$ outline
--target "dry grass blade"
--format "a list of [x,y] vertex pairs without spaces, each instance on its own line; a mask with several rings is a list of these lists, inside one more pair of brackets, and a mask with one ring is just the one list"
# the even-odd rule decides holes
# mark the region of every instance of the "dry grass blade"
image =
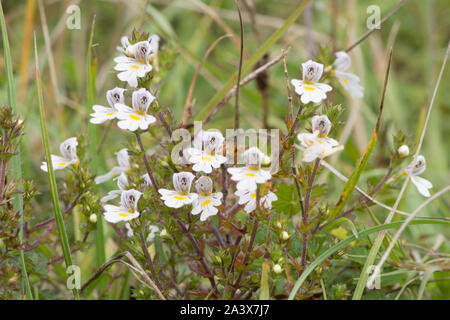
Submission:
[[191,114],[192,105],[191,104],[192,94],[199,74],[206,60],[210,54],[221,40],[231,37],[232,36],[227,34],[220,37],[213,42],[207,50],[204,55],[201,61],[197,67],[189,88],[188,94],[184,108],[182,117],[182,121],[180,125],[181,126],[182,126],[186,125]]
[[345,50],[345,52],[349,52],[350,51],[357,46],[363,41],[371,34],[375,31],[378,30],[377,27],[381,27],[382,24],[387,20],[396,12],[402,7],[407,0],[401,0],[377,25],[377,26],[370,29],[365,33],[356,41]]
[[[261,58],[278,39],[282,36],[301,14],[306,6],[309,2],[309,0],[304,0],[299,6],[291,15],[281,27],[270,37],[266,41],[242,66],[242,73],[244,74],[248,72]],[[195,120],[203,121],[214,109],[222,100],[233,87],[235,83],[235,79],[237,76],[236,72],[227,82],[211,99],[204,108],[195,118]]]
[[236,84],[235,105],[235,117],[234,128],[237,129],[239,128],[239,101],[240,85],[240,81],[242,72],[242,68],[244,49],[244,35],[243,37],[244,32],[241,11],[237,0],[235,0],[235,4],[239,15],[240,29],[240,56],[239,61],[238,74]]

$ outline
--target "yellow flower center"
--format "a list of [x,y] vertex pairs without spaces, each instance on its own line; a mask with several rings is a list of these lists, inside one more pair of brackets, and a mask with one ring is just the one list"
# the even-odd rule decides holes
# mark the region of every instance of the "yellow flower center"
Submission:
[[173,197],[177,200],[184,200],[187,198],[183,196],[175,196]]
[[314,87],[304,86],[303,88],[308,91],[313,91],[317,88]]
[[212,158],[207,156],[203,156],[200,158],[204,161],[208,162],[212,161]]
[[136,65],[132,65],[131,64],[130,69],[138,71],[136,70],[140,70],[141,67]]
[[251,193],[250,195],[254,200],[256,197],[256,193]]
[[111,116],[115,114],[115,112],[110,112],[105,114],[108,116]]
[[61,163],[57,163],[59,164],[57,165],[64,166],[68,164],[64,162],[60,162]]
[[129,115],[130,119],[138,121],[142,119],[138,116],[133,115]]
[[339,79],[341,80],[341,81],[347,84],[348,83],[348,79],[343,77]]
[[201,192],[201,196],[210,196],[211,194],[211,192],[207,192],[206,194],[203,192]]
[[257,175],[253,173],[245,173],[245,176],[250,177],[254,177]]
[[131,214],[134,213],[134,209],[131,209],[131,208],[127,211]]
[[142,64],[144,64],[144,60],[143,59],[139,59],[139,63]]
[[118,215],[121,217],[127,217],[130,215],[126,213],[119,213]]
[[204,207],[210,204],[211,202],[212,201],[208,199],[208,200],[203,201],[201,205],[203,207]]

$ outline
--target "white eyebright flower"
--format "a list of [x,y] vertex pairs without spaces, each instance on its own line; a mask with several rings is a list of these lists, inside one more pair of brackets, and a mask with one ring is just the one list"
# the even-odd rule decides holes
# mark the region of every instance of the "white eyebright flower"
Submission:
[[343,51],[335,52],[336,58],[332,66],[336,69],[332,73],[339,81],[344,88],[344,89],[348,91],[353,98],[362,98],[364,94],[363,93],[364,87],[361,86],[359,77],[349,72],[345,72],[349,67],[351,63],[351,59],[347,53]]
[[[76,148],[78,144],[76,137],[71,137],[60,144],[60,152],[62,156],[52,155],[51,154],[51,158],[53,170],[58,170],[63,169],[73,164],[77,164],[79,161],[77,154],[77,150]],[[41,170],[48,172],[47,162],[42,162],[41,166]]]
[[313,133],[302,133],[298,134],[297,138],[306,149],[303,153],[302,161],[307,162],[311,162],[318,158],[323,159],[323,158],[343,149],[336,140],[327,137],[331,127],[331,123],[326,115],[319,116],[314,116],[312,119],[312,129]]
[[173,183],[175,190],[161,189],[158,190],[164,203],[168,207],[175,208],[179,208],[186,204],[190,204],[199,196],[194,193],[190,193],[191,186],[192,182],[195,177],[192,173],[188,172],[180,172],[173,175]]
[[201,213],[200,220],[205,221],[209,217],[217,214],[218,210],[216,207],[221,205],[222,192],[212,193],[213,183],[211,179],[206,176],[202,176],[197,180],[196,185],[196,189],[198,193],[198,198],[193,201],[191,214],[196,215]]
[[413,162],[404,169],[403,174],[409,174],[414,185],[416,186],[419,193],[426,197],[430,197],[430,193],[428,189],[432,188],[433,186],[431,182],[423,178],[418,176],[424,172],[426,168],[426,163],[425,158],[420,154]]
[[253,147],[244,152],[244,156],[246,164],[246,167],[232,168],[228,168],[227,171],[232,175],[231,179],[238,182],[236,188],[239,190],[256,190],[256,184],[261,184],[271,179],[271,172],[261,169],[261,163],[264,157],[264,155],[257,147]]
[[[252,190],[237,190],[234,194],[239,197],[238,203],[241,205],[245,204],[244,210],[248,213],[253,212],[256,208],[256,189]],[[269,191],[266,195],[260,198],[260,206],[270,210],[272,207],[272,202],[278,200],[277,196],[273,192]]]
[[109,180],[114,177],[118,176],[122,173],[126,173],[129,171],[130,167],[129,157],[127,148],[123,148],[125,149],[122,149],[118,152],[116,154],[118,165],[118,166],[113,167],[109,172],[104,175],[96,177],[95,179],[95,183],[98,184],[102,183]]
[[134,189],[130,189],[122,192],[121,197],[120,206],[108,205],[104,206],[105,213],[104,214],[105,220],[111,223],[116,223],[122,221],[128,221],[137,218],[140,214],[137,210],[137,206],[139,198],[141,197],[142,193]]
[[93,107],[94,113],[91,113],[92,118],[89,121],[94,124],[99,124],[103,123],[108,120],[111,120],[116,118],[117,109],[114,107],[116,103],[124,104],[124,93],[125,89],[116,87],[116,88],[107,91],[106,96],[108,103],[111,107],[107,107],[99,105],[94,105]]
[[219,132],[210,132],[201,130],[194,139],[194,148],[187,148],[185,153],[188,158],[188,161],[195,165],[191,168],[198,173],[202,171],[208,174],[212,172],[212,168],[218,169],[220,165],[226,162],[227,158],[221,155],[222,151],[222,146],[224,139],[223,135]]
[[293,79],[292,78],[291,82],[294,87],[297,94],[301,96],[302,103],[306,104],[310,102],[318,103],[322,100],[326,99],[326,92],[332,91],[332,87],[327,84],[319,83],[321,77],[323,72],[323,64],[318,63],[310,60],[302,64],[303,72],[303,80]]
[[109,191],[107,195],[101,198],[100,202],[104,203],[116,198],[116,197],[121,195],[122,192],[126,190],[129,186],[127,176],[122,172],[118,178],[117,180],[118,190],[113,190]]
[[156,122],[156,118],[146,113],[150,105],[155,99],[153,95],[144,88],[134,91],[132,97],[132,108],[120,103],[114,104],[118,112],[116,116],[119,120],[117,124],[119,128],[126,130],[135,131],[138,129],[147,130],[149,125]]
[[[138,84],[138,79],[147,76],[145,75],[153,69],[149,62],[150,57],[152,49],[148,41],[142,41],[137,43],[126,49],[126,54],[115,58],[114,61],[117,63],[114,69],[121,72],[117,75],[120,80],[126,82],[132,87],[136,88]],[[131,57],[126,55],[131,55]]]
[[[121,46],[117,46],[118,51],[123,53],[127,56],[133,58],[135,58],[136,52],[136,43],[135,45],[131,45],[129,41],[128,37],[125,36],[121,38]],[[158,35],[154,34],[156,35],[151,35],[148,39],[149,46],[150,48],[149,57],[150,59],[157,55],[159,48],[159,43],[160,39]]]

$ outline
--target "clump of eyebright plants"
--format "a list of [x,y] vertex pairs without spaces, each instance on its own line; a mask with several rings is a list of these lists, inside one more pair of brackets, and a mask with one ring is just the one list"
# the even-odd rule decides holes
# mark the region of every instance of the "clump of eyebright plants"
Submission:
[[[115,241],[118,255],[124,253],[134,258],[133,265],[127,264],[110,281],[132,273],[131,295],[136,298],[155,299],[228,299],[287,298],[293,289],[295,282],[315,258],[339,239],[345,239],[358,223],[354,218],[356,212],[375,205],[367,197],[355,198],[338,217],[331,215],[337,199],[328,199],[326,180],[319,183],[317,177],[324,169],[325,159],[333,155],[337,158],[344,147],[336,140],[342,106],[333,104],[330,98],[339,90],[355,99],[363,99],[364,89],[358,76],[349,72],[351,58],[345,51],[334,52],[324,47],[315,61],[309,60],[301,64],[299,79],[290,79],[288,91],[297,110],[286,117],[287,132],[281,135],[275,145],[267,145],[267,136],[260,136],[249,145],[237,143],[246,132],[226,137],[218,130],[178,125],[168,106],[158,99],[158,92],[164,90],[161,80],[170,67],[173,56],[160,46],[160,37],[134,31],[130,39],[123,36],[114,68],[117,72],[118,86],[106,92],[106,105],[92,105],[91,124],[101,125],[112,121],[129,139],[128,146],[110,145],[111,157],[116,156],[117,164],[108,172],[90,172],[87,165],[94,155],[88,154],[83,136],[67,138],[61,143],[59,153],[51,156],[53,170],[65,170],[64,181],[59,184],[60,198],[67,205],[64,214],[69,214],[76,208],[82,233],[80,240],[71,244],[72,252],[83,253],[88,246],[86,240],[102,218],[116,231],[114,236],[106,242]],[[19,247],[25,250],[28,265],[42,261],[30,255],[31,249],[39,245],[40,238],[31,241],[28,233],[38,230],[47,230],[42,236],[53,230],[52,221],[26,227],[26,244],[17,243],[18,215],[10,201],[18,191],[24,194],[26,215],[30,212],[29,200],[35,193],[31,183],[24,183],[22,191],[17,189],[17,181],[5,179],[6,169],[17,148],[17,140],[22,133],[23,122],[14,119],[10,108],[2,107],[0,111],[2,131],[0,147],[0,221],[2,272],[12,275],[6,284],[3,276],[0,286],[8,288],[1,298],[13,296],[20,288],[20,266],[13,262]],[[384,188],[396,187],[408,176],[423,196],[429,197],[432,184],[424,178],[426,164],[424,156],[411,157],[405,135],[399,133],[395,138],[387,174],[367,192],[371,197]],[[320,264],[294,294],[295,299],[320,298],[328,291],[328,297],[338,299],[348,298],[351,292],[347,281],[332,281],[343,264],[332,259],[343,252],[336,252]],[[179,148],[179,140],[171,138],[177,129],[189,134],[188,143]],[[100,195],[97,186],[109,180],[117,184],[115,189]],[[345,249],[357,253],[368,249],[354,241]],[[146,145],[146,136],[150,133],[160,139],[160,144]],[[98,287],[98,297],[103,297],[109,286]],[[330,279],[332,286],[325,289],[322,278]],[[33,270],[43,276],[45,269],[37,266]],[[41,170],[47,171],[47,162],[42,162]],[[144,270],[144,275],[135,270]],[[165,59],[163,69],[161,59]]]

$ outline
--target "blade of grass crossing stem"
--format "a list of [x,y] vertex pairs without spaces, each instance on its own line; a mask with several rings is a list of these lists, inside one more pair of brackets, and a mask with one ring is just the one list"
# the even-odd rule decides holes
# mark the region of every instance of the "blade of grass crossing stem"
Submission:
[[[308,266],[296,282],[289,296],[289,300],[293,300],[297,292],[303,283],[306,279],[314,270],[319,265],[333,254],[340,250],[352,242],[365,237],[371,234],[376,233],[380,231],[399,227],[403,224],[404,220],[380,225],[362,231],[358,231],[358,238],[354,235],[350,236],[344,240],[338,243],[321,254]],[[443,220],[425,219],[419,219],[411,221],[410,225],[437,224],[447,225],[450,226],[450,221]]]
[[[269,49],[288,29],[291,25],[297,19],[304,9],[309,2],[309,0],[304,0],[299,6],[279,29],[262,45],[258,49],[242,66],[242,75],[243,75],[250,71],[254,66],[263,56]],[[207,104],[202,111],[199,112],[195,118],[196,121],[201,121],[208,116],[208,115],[214,108],[233,87],[235,85],[238,74],[237,71],[226,83],[221,90],[216,93]]]
[[[50,188],[56,224],[62,248],[66,268],[73,265],[71,255],[68,239],[60,207],[56,182],[51,159],[50,149],[45,117],[43,102],[43,99],[37,52],[36,36],[34,34],[34,45],[36,69],[36,83],[38,98],[38,103],[40,116],[41,130],[41,134],[46,156]],[[74,287],[73,292],[75,299],[79,299],[79,295],[78,290]]]
[[389,53],[383,88],[381,100],[376,125],[370,140],[359,160],[355,169],[348,180],[346,184],[338,202],[331,214],[330,219],[337,217],[343,209],[354,189],[357,184],[361,174],[366,165],[376,143],[378,136],[379,128],[381,124],[381,119],[388,80],[389,75],[392,56],[392,47]]
[[[0,23],[2,31],[2,38],[6,71],[8,94],[8,103],[14,112],[17,114],[17,105],[14,79],[13,75],[12,62],[5,20],[1,1],[0,4]],[[12,157],[11,162],[11,176],[17,183],[17,187],[19,190],[23,189],[22,184],[22,177],[20,145],[18,145],[19,151],[16,156]],[[20,224],[18,238],[21,245],[23,242],[23,227],[24,223],[23,202],[23,195],[19,192],[14,196],[13,203],[14,209],[19,212],[20,218]],[[26,299],[32,300],[33,298],[30,284],[26,267],[23,249],[19,251],[20,259],[21,271],[23,279]]]
[[[91,108],[95,103],[96,96],[95,91],[95,87],[96,65],[97,67],[96,59],[93,59],[92,54],[92,50],[94,31],[96,18],[94,14],[91,29],[87,54],[87,107]],[[106,259],[104,240],[104,235],[103,216],[99,214],[97,221],[97,226],[95,234],[96,252],[96,263],[98,267],[105,263]],[[89,144],[88,148],[91,155],[96,155],[96,151],[98,143],[98,138],[99,134],[97,125],[89,123],[88,130],[88,138]],[[100,166],[100,155],[98,155],[93,158],[91,163],[93,172],[97,173]],[[106,287],[106,278],[102,276],[99,285],[101,290]]]

